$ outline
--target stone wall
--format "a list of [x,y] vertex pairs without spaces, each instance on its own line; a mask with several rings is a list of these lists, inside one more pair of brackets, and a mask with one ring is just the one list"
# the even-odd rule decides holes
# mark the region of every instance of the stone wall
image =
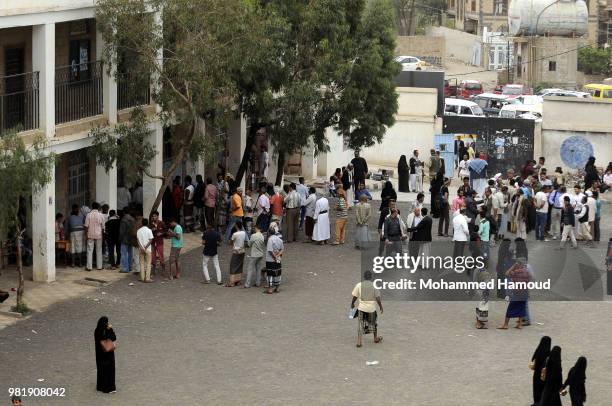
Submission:
[[471,34],[461,31],[440,26],[436,27],[427,27],[426,33],[427,37],[442,37],[445,41],[445,58],[451,58],[466,63],[471,63],[473,56],[473,48],[475,43],[480,43],[480,37],[476,35]]
[[445,52],[445,39],[441,37],[415,36],[398,36],[396,40],[396,55],[406,55],[415,56],[435,65],[442,66],[444,62]]

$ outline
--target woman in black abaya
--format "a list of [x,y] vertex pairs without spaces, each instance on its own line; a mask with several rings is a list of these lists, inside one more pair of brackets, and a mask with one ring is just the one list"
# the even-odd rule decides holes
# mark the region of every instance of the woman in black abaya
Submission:
[[551,338],[548,336],[543,336],[532,357],[530,366],[533,371],[532,385],[533,391],[533,398],[534,400],[532,406],[537,406],[540,402],[545,382],[541,380],[541,373],[547,359],[550,354],[551,346]]
[[[96,390],[105,393],[112,393],[116,391],[115,380],[115,368],[114,343],[116,340],[116,336],[107,317],[104,316],[99,319],[94,333],[95,343],[95,349],[97,373],[97,381]],[[113,341],[113,351],[105,351],[104,345],[103,341],[108,340]]]
[[586,378],[585,373],[587,365],[587,360],[584,356],[580,356],[573,367],[569,371],[567,379],[563,385],[561,393],[564,397],[567,393],[567,386],[570,387],[569,391],[572,406],[583,406],[586,401],[586,395],[585,382]]
[[405,155],[401,155],[398,164],[398,192],[410,192],[409,187],[409,181],[410,169]]
[[444,182],[444,175],[441,169],[436,175],[432,183],[430,188],[431,198],[431,209],[432,217],[436,218],[440,217],[440,192]]
[[562,376],[561,353],[561,349],[558,345],[552,348],[545,365],[544,387],[540,401],[539,406],[562,406],[560,396],[560,392],[562,388]]

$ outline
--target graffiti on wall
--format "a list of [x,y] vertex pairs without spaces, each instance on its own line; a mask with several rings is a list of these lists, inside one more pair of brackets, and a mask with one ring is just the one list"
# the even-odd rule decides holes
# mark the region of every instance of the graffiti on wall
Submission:
[[571,136],[564,140],[560,148],[560,156],[563,163],[572,168],[576,169],[584,167],[589,157],[594,155],[594,150],[592,145],[584,136]]

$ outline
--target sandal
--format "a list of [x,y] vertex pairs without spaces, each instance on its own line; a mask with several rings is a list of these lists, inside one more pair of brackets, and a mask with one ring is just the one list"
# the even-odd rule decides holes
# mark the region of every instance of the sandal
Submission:
[[362,346],[362,344],[357,344],[356,346],[357,348],[361,348]]
[[379,335],[378,340],[374,340],[374,343],[381,343],[383,341],[383,337],[381,335],[380,337]]

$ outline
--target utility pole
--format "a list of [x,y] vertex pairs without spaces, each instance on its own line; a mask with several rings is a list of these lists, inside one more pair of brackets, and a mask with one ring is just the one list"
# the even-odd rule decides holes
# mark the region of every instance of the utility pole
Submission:
[[479,6],[479,15],[478,30],[478,34],[482,36],[483,32],[484,15],[483,12],[483,0],[478,0]]

